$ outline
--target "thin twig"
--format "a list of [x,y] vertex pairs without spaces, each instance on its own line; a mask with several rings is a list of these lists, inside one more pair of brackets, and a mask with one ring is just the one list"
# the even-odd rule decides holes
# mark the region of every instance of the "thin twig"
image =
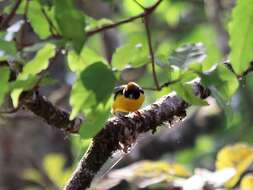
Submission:
[[[164,83],[160,86],[160,90],[164,88],[174,84],[180,81],[182,79],[177,79],[175,80],[169,81]],[[149,87],[143,87],[144,90],[155,91],[157,91],[157,88]]]
[[29,4],[30,0],[26,0],[24,13],[23,17],[24,23],[21,28],[20,33],[20,44],[19,42],[18,46],[21,50],[24,46],[25,34],[25,27],[26,27],[28,23],[27,14],[28,16]]
[[122,20],[115,23],[103,26],[103,27],[88,31],[87,31],[86,35],[89,36],[91,36],[95,34],[103,31],[109,29],[117,27],[123,24],[128,23],[140,18],[144,18],[145,15],[148,15],[152,13],[156,8],[163,0],[158,0],[155,4],[147,8],[146,9],[144,12],[135,16],[127,18],[127,19]]
[[50,19],[43,6],[41,6],[41,11],[47,21],[49,25],[49,29],[50,31],[53,36],[60,34],[59,33],[53,23],[51,19]]
[[23,0],[17,0],[12,9],[9,15],[4,19],[3,20],[0,26],[0,29],[5,29],[3,28],[8,27],[8,25],[11,20],[16,14],[16,12],[20,5],[22,1]]
[[152,46],[152,42],[150,30],[149,26],[148,15],[145,15],[144,18],[144,22],[146,30],[147,37],[149,49],[149,51],[152,67],[152,73],[155,85],[157,90],[160,90],[161,89],[159,83],[156,73],[155,66],[155,61],[154,54]]
[[142,4],[137,1],[139,0],[134,0],[134,1],[138,6],[144,10],[146,9]]

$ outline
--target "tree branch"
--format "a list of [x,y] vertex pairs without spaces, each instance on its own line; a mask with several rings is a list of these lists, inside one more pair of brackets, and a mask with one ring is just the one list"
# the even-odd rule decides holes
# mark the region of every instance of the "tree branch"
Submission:
[[45,97],[41,95],[37,92],[30,91],[28,92],[23,92],[20,99],[21,104],[36,115],[42,118],[47,123],[50,125],[63,130],[67,132],[73,133],[77,133],[79,131],[81,124],[83,120],[82,118],[78,117],[72,120],[69,120],[69,116],[70,116],[68,112],[62,109],[60,109],[56,107],[49,101]]
[[[65,190],[83,190],[89,187],[93,178],[111,155],[117,150],[128,150],[135,141],[139,134],[151,131],[153,133],[156,131],[157,127],[162,125],[164,122],[168,122],[172,123],[178,117],[182,119],[186,116],[186,109],[189,105],[189,104],[174,94],[170,94],[163,97],[154,103],[136,112],[131,113],[125,116],[118,117],[114,117],[108,120],[104,127],[93,139],[93,141],[89,149],[86,154],[82,158],[76,170],[73,174],[70,180],[65,187]],[[196,94],[197,95],[202,98],[206,98],[210,94],[209,90],[203,88],[203,87],[196,83],[193,87]]]
[[8,27],[8,25],[11,20],[16,14],[16,12],[20,5],[22,1],[23,0],[17,0],[12,9],[9,15],[4,19],[3,20],[1,24],[0,25],[0,29],[5,29],[3,28]]

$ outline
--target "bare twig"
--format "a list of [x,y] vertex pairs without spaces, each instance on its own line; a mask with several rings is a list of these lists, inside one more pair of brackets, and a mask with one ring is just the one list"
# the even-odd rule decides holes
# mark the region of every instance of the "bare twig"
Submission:
[[[164,88],[174,84],[180,81],[182,79],[178,79],[170,81],[164,83],[160,86],[160,90],[162,90]],[[149,87],[143,87],[144,90],[157,91],[157,88]]]
[[233,73],[234,73],[239,80],[244,78],[250,73],[253,71],[253,61],[250,62],[250,64],[249,68],[242,73],[243,74],[238,75],[233,68],[229,60],[227,60],[222,63],[225,64],[226,67]]
[[86,35],[89,36],[91,36],[95,34],[103,31],[109,29],[117,27],[123,24],[128,23],[140,18],[144,18],[145,15],[148,15],[152,13],[162,1],[163,0],[158,0],[155,4],[147,8],[144,9],[146,10],[142,13],[132,17],[119,21],[115,23],[103,26],[103,27],[88,31],[87,31]]
[[134,1],[138,6],[144,10],[146,9],[142,4],[137,1],[139,0],[134,0]]
[[149,52],[152,66],[152,73],[155,85],[158,91],[159,89],[160,91],[160,87],[158,79],[156,74],[155,65],[155,61],[154,54],[152,46],[151,35],[149,26],[148,15],[145,15],[144,18],[144,22],[146,30],[147,35],[147,39],[149,48]]
[[21,50],[24,46],[25,34],[25,27],[27,27],[28,21],[27,16],[28,18],[29,4],[30,0],[26,0],[24,13],[23,17],[24,23],[21,28],[20,33],[20,41],[18,45],[18,46]]
[[12,9],[10,13],[7,17],[3,19],[2,23],[0,25],[0,29],[4,29],[4,28],[8,27],[9,23],[16,14],[16,12],[20,5],[22,1],[23,0],[17,0]]
[[[151,131],[154,133],[158,127],[165,122],[174,122],[175,117],[184,118],[186,115],[186,108],[190,105],[175,94],[171,94],[161,98],[154,103],[136,112],[131,113],[125,116],[117,117],[112,118],[108,120],[104,127],[93,139],[92,144],[87,152],[83,157],[80,162],[76,170],[73,174],[70,180],[66,185],[65,190],[83,190],[89,187],[92,180],[97,173],[110,156],[117,150],[127,150],[135,141],[139,134]],[[197,95],[202,98],[205,98],[209,95],[210,91],[197,84],[194,85],[194,90]]]

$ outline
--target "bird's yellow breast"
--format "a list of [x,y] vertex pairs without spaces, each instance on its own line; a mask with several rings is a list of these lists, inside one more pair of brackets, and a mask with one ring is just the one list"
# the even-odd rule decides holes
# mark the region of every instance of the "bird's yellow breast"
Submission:
[[113,113],[118,112],[133,112],[139,109],[143,103],[144,101],[144,94],[142,93],[140,93],[140,95],[138,99],[134,99],[126,98],[125,96],[121,94],[117,95],[114,101],[112,108]]

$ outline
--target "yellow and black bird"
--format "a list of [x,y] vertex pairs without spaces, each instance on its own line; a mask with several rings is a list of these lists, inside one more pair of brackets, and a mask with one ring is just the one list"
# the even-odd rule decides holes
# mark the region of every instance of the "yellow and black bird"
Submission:
[[140,108],[143,103],[145,98],[143,89],[137,84],[133,82],[129,82],[128,84],[119,86],[115,88],[114,102],[113,103],[112,108],[112,112],[113,114],[122,113],[124,114],[125,113],[137,111]]

